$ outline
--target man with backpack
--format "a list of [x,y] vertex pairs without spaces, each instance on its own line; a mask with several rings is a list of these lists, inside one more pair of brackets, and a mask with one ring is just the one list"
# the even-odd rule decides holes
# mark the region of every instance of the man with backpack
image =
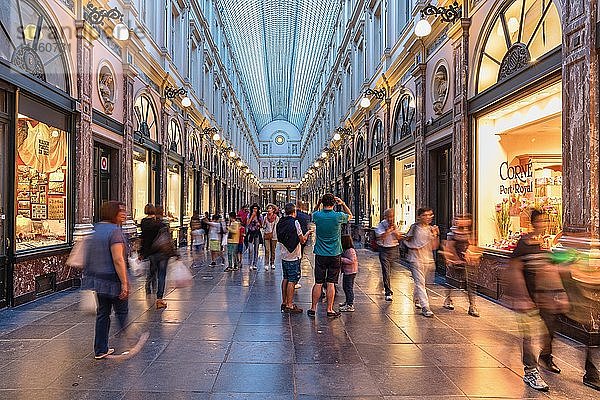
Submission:
[[284,208],[285,216],[281,218],[276,226],[276,231],[281,254],[283,275],[282,286],[282,298],[281,311],[284,312],[298,314],[304,311],[295,305],[293,301],[295,286],[300,277],[300,261],[302,257],[301,248],[301,244],[304,244],[311,233],[310,229],[304,235],[300,223],[296,218],[296,206],[292,203],[287,203]]

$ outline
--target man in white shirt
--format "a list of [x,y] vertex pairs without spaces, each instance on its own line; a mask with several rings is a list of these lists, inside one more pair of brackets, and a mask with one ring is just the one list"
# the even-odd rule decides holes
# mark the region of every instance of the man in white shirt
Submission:
[[391,288],[390,281],[391,266],[394,258],[398,257],[398,248],[399,242],[402,238],[402,235],[396,226],[394,219],[394,209],[389,208],[384,211],[384,218],[378,225],[375,230],[375,234],[377,239],[377,243],[379,247],[379,259],[381,264],[385,297],[385,301],[392,301],[393,292]]
[[276,232],[281,255],[283,275],[282,286],[282,300],[281,311],[289,313],[303,313],[302,309],[293,304],[293,299],[295,290],[295,286],[300,277],[300,261],[302,257],[301,244],[305,243],[312,232],[312,230],[303,235],[300,223],[296,218],[296,206],[292,203],[287,203],[284,209],[286,216],[280,219],[276,226]]

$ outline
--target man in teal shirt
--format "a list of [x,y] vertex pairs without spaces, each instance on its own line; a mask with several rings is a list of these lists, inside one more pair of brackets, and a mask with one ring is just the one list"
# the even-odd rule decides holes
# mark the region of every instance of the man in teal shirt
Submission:
[[[341,227],[352,218],[352,213],[345,203],[339,198],[329,193],[324,195],[317,205],[316,210],[322,204],[323,210],[312,213],[312,219],[316,227],[316,236],[314,248],[315,260],[315,266],[314,271],[315,279],[315,283],[312,290],[312,303],[311,308],[306,312],[309,316],[314,317],[316,312],[316,305],[318,304],[323,284],[326,284],[327,300],[327,317],[338,317],[341,312],[333,310],[333,305],[335,294],[335,284],[338,280],[341,264],[340,257],[342,253],[341,236]],[[336,204],[341,206],[345,212],[336,212],[333,209]]]

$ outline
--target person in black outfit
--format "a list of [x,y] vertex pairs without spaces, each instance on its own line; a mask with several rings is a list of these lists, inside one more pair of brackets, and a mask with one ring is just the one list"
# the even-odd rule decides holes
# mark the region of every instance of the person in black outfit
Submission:
[[150,261],[150,265],[147,276],[145,287],[147,296],[157,289],[157,266],[152,257],[149,257],[153,254],[152,249],[152,244],[158,233],[160,226],[156,223],[155,212],[155,208],[153,204],[149,203],[144,207],[144,212],[147,216],[140,221],[141,235],[140,259],[147,259]]

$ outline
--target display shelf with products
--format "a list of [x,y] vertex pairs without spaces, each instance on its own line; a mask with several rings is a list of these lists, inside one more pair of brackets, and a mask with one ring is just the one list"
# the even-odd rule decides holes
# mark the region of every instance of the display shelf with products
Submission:
[[530,224],[529,215],[532,209],[543,210],[548,216],[549,223],[544,238],[545,245],[549,248],[555,246],[557,236],[562,232],[562,167],[560,155],[523,154],[516,157],[500,171],[507,178],[500,191],[503,195],[495,207],[495,220],[498,236],[493,239],[493,243],[487,243],[485,247],[506,251],[512,251],[522,234],[529,232],[531,228]]

